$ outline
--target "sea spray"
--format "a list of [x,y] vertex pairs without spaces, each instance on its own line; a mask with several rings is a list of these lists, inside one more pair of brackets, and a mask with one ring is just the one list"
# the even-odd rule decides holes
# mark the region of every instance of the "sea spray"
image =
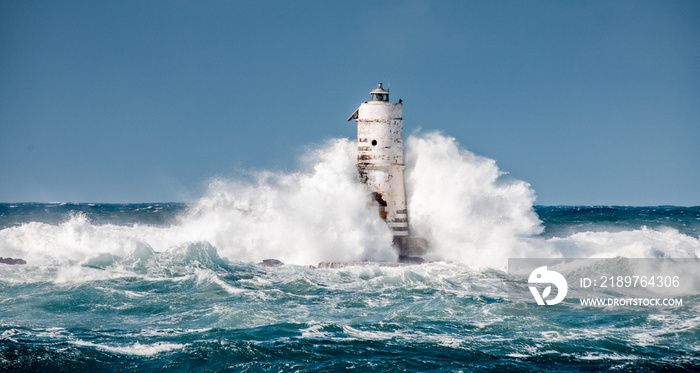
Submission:
[[[148,258],[192,245],[212,248],[224,261],[252,263],[273,257],[289,264],[315,265],[322,261],[396,261],[396,253],[391,246],[391,232],[379,217],[377,206],[372,204],[369,190],[360,182],[355,164],[356,144],[348,139],[334,139],[305,153],[296,172],[251,171],[252,177],[214,180],[205,194],[190,206],[112,205],[8,205],[5,214],[17,213],[18,222],[11,221],[0,232],[0,256],[26,259],[29,265],[77,265],[92,268],[138,265],[143,271],[148,271]],[[697,210],[658,209],[639,215],[633,207],[625,216],[625,209],[588,209],[577,215],[577,208],[559,212],[556,207],[548,209],[550,231],[543,233],[543,225],[533,207],[536,195],[528,183],[509,177],[497,167],[494,160],[478,156],[461,147],[454,138],[434,132],[410,136],[406,143],[406,187],[412,234],[428,238],[432,250],[425,259],[459,262],[475,267],[504,269],[510,257],[700,257]],[[583,216],[592,222],[567,221],[562,228],[553,223],[571,215],[579,219]],[[41,218],[26,223],[27,214]],[[47,210],[46,216],[37,213]]]
[[133,225],[95,224],[82,212],[68,214],[64,221],[58,224],[50,224],[38,222],[32,222],[0,230],[0,249],[8,255],[25,258],[29,264],[42,265],[73,263],[79,263],[92,258],[102,257],[109,255],[124,256],[143,246],[153,245],[156,250],[166,250],[169,244],[164,239],[167,235],[167,231],[162,228],[144,225]]
[[554,255],[547,246],[539,242],[533,242],[530,238],[541,233],[543,229],[540,221],[533,209],[535,194],[528,183],[511,178],[505,178],[505,173],[499,170],[494,160],[478,156],[459,146],[456,140],[436,132],[408,137],[406,149],[406,182],[409,216],[413,233],[427,238],[431,245],[431,251],[427,259],[459,261],[473,266],[503,268],[508,257],[523,257],[535,255]]
[[[434,257],[445,261],[400,267],[360,266],[333,269],[296,265],[265,267],[254,264],[262,258],[276,257],[293,264],[314,264],[322,260],[394,259],[390,234],[356,175],[354,143],[337,139],[307,154],[299,171],[288,173],[254,172],[252,180],[216,180],[201,199],[191,204],[114,205],[104,204],[0,204],[0,256],[22,257],[29,263],[21,266],[0,265],[0,371],[108,371],[177,370],[198,371],[261,370],[336,371],[340,370],[395,371],[531,370],[536,371],[697,371],[700,359],[697,283],[684,283],[683,307],[632,310],[632,315],[616,316],[601,308],[592,314],[574,302],[563,302],[564,317],[514,314],[507,293],[514,285],[502,269],[510,256],[553,257],[697,257],[700,252],[700,208],[533,207],[534,194],[526,183],[505,177],[493,161],[469,153],[448,136],[430,134],[411,137],[407,146],[410,196],[414,231],[433,240]],[[609,274],[619,273],[618,262],[613,259]]]
[[258,172],[253,175],[253,181],[231,180],[220,179],[213,182],[204,197],[197,201],[182,219],[181,226],[185,235],[211,242],[223,256],[233,260],[256,261],[272,258],[295,264],[315,264],[321,261],[396,261],[396,253],[391,246],[391,235],[389,229],[379,217],[377,207],[370,204],[369,191],[360,181],[355,164],[355,143],[345,139],[333,139],[323,146],[310,152],[303,159],[302,171],[287,173]]
[[[258,172],[251,183],[238,180],[217,180],[184,218],[182,224],[184,230],[210,242],[226,257],[245,260],[272,258],[298,264],[313,264],[323,260],[396,260],[395,253],[390,247],[390,233],[379,219],[376,209],[368,199],[368,190],[358,179],[355,164],[355,144],[345,139],[337,139],[303,157],[308,172],[282,173]],[[539,240],[534,244],[530,239],[542,231],[541,223],[533,209],[534,193],[527,183],[512,179],[505,179],[493,160],[477,156],[460,147],[454,139],[437,133],[409,137],[407,142],[406,183],[412,234],[428,238],[432,250],[426,259],[456,261],[476,266],[503,268],[508,258],[539,254],[548,247]]]
[[700,239],[681,233],[676,228],[664,227],[654,229],[643,227],[639,229],[614,232],[580,232],[564,237],[555,237],[548,239],[547,243],[555,246],[564,257],[595,258],[611,258],[615,257],[636,258],[700,258]]

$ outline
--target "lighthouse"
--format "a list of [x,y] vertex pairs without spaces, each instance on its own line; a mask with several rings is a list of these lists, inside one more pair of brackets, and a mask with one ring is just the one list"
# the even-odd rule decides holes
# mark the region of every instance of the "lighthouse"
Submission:
[[386,222],[392,232],[394,245],[398,251],[400,261],[411,261],[422,260],[418,257],[425,253],[427,248],[427,243],[424,239],[411,236],[409,231],[408,216],[404,179],[403,142],[403,133],[402,102],[395,103],[389,102],[389,91],[384,89],[380,82],[376,89],[370,92],[371,100],[363,103],[347,120],[355,119],[357,123],[357,167],[362,181],[369,187],[373,199],[378,204],[380,217]]

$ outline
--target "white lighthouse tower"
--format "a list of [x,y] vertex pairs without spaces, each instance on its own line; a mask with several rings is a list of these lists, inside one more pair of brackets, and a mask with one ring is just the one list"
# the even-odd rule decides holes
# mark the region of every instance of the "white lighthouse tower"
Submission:
[[357,165],[361,180],[368,185],[379,207],[380,215],[387,223],[391,230],[394,237],[394,243],[398,250],[400,260],[409,261],[426,252],[427,242],[423,239],[409,236],[408,218],[404,182],[403,144],[402,129],[402,103],[393,103],[389,101],[389,92],[379,83],[377,88],[370,92],[371,100],[362,104],[347,120],[356,119],[357,123],[358,148]]

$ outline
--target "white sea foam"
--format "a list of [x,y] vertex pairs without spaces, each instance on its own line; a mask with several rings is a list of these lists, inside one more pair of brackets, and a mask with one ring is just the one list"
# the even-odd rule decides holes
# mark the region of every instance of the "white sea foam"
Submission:
[[[370,201],[370,191],[359,180],[355,164],[356,154],[355,143],[347,139],[335,139],[305,154],[297,172],[251,172],[249,177],[241,179],[218,179],[212,182],[207,192],[170,226],[93,224],[83,213],[72,214],[69,219],[58,225],[33,222],[0,230],[0,256],[23,258],[31,265],[68,264],[100,269],[121,267],[126,270],[144,267],[152,269],[154,260],[162,266],[188,260],[188,250],[194,250],[198,260],[258,262],[263,259],[276,258],[288,264],[316,264],[321,261],[396,261],[396,253],[391,247],[391,233]],[[700,257],[700,240],[670,228],[580,232],[565,237],[541,238],[542,225],[533,208],[536,195],[528,183],[510,177],[499,169],[494,160],[478,156],[461,147],[454,138],[435,133],[411,135],[406,142],[406,188],[412,234],[427,238],[432,248],[426,259],[460,262],[471,266],[504,269],[509,257]],[[57,281],[62,282],[101,277],[97,272],[87,269],[59,271]]]
[[276,258],[286,263],[303,264],[314,264],[322,260],[396,260],[396,254],[391,247],[391,234],[379,217],[376,208],[369,207],[368,190],[360,183],[354,163],[355,155],[355,144],[346,139],[336,139],[307,155],[301,171],[293,173],[280,173],[260,172],[253,175],[254,181],[248,182],[237,180],[218,180],[212,183],[208,191],[181,220],[184,233],[211,242],[222,255],[234,260],[248,260],[257,261],[268,258]]
[[78,262],[91,258],[104,261],[111,255],[122,256],[135,251],[140,247],[149,243],[157,246],[166,235],[162,228],[139,226],[95,225],[82,213],[72,214],[67,221],[57,225],[35,222],[26,223],[20,226],[7,228],[0,231],[0,251],[4,255],[25,258],[31,264],[52,264]]
[[[369,190],[359,182],[355,165],[355,143],[345,139],[337,139],[305,156],[302,171],[291,174],[263,172],[254,174],[254,181],[220,180],[213,182],[208,191],[183,218],[181,226],[191,239],[205,240],[212,243],[224,257],[235,260],[259,260],[272,257],[293,264],[314,264],[323,260],[395,260],[396,254],[390,247],[390,233],[368,201]],[[481,267],[503,268],[508,257],[551,256],[552,247],[531,238],[542,231],[541,223],[533,209],[534,193],[527,183],[505,177],[492,160],[477,156],[459,147],[454,139],[433,132],[422,136],[410,136],[406,149],[406,181],[412,233],[428,238],[433,249],[426,259],[457,261]]]
[[98,344],[81,340],[71,340],[70,343],[78,346],[91,347],[99,349],[108,352],[126,355],[145,356],[150,356],[169,351],[181,349],[187,346],[183,344],[162,342],[158,342],[151,344],[142,344],[138,342],[131,345],[121,346],[117,346],[102,344]]
[[400,333],[394,332],[371,331],[356,329],[348,325],[343,326],[343,331],[349,335],[353,337],[358,338],[364,340],[388,340],[396,337]]
[[406,185],[411,226],[413,233],[428,238],[432,249],[427,259],[442,260],[453,260],[477,266],[501,268],[508,257],[525,257],[535,255],[551,256],[546,245],[533,245],[526,239],[542,232],[542,225],[533,208],[535,195],[529,184],[512,178],[507,178],[505,173],[499,170],[494,160],[478,156],[460,147],[454,138],[444,136],[438,133],[429,133],[422,136],[410,136],[407,141],[406,154]]
[[564,256],[571,257],[611,258],[616,256],[632,258],[696,258],[700,256],[700,239],[680,233],[677,229],[669,228],[652,229],[645,227],[640,229],[616,232],[579,232],[566,237],[551,237],[548,242],[556,247]]
[[222,279],[209,269],[198,269],[194,271],[198,283],[213,283],[217,285],[230,294],[238,294],[247,292],[243,289],[232,286]]
[[411,227],[414,234],[426,237],[433,248],[426,259],[458,261],[472,266],[504,269],[508,258],[521,257],[581,257],[678,258],[700,258],[700,239],[686,235],[673,228],[641,229],[624,231],[580,232],[567,237],[541,238],[542,225],[533,208],[536,195],[528,183],[511,178],[498,169],[494,160],[478,156],[460,147],[455,139],[434,132],[419,136],[410,136],[406,143],[406,185]]

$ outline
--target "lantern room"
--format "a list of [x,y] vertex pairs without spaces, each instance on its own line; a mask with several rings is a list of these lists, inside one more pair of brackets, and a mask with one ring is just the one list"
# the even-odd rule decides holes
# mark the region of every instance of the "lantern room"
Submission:
[[371,96],[371,101],[389,101],[389,91],[383,89],[382,84],[383,83],[378,83],[378,87],[374,90],[370,92]]

